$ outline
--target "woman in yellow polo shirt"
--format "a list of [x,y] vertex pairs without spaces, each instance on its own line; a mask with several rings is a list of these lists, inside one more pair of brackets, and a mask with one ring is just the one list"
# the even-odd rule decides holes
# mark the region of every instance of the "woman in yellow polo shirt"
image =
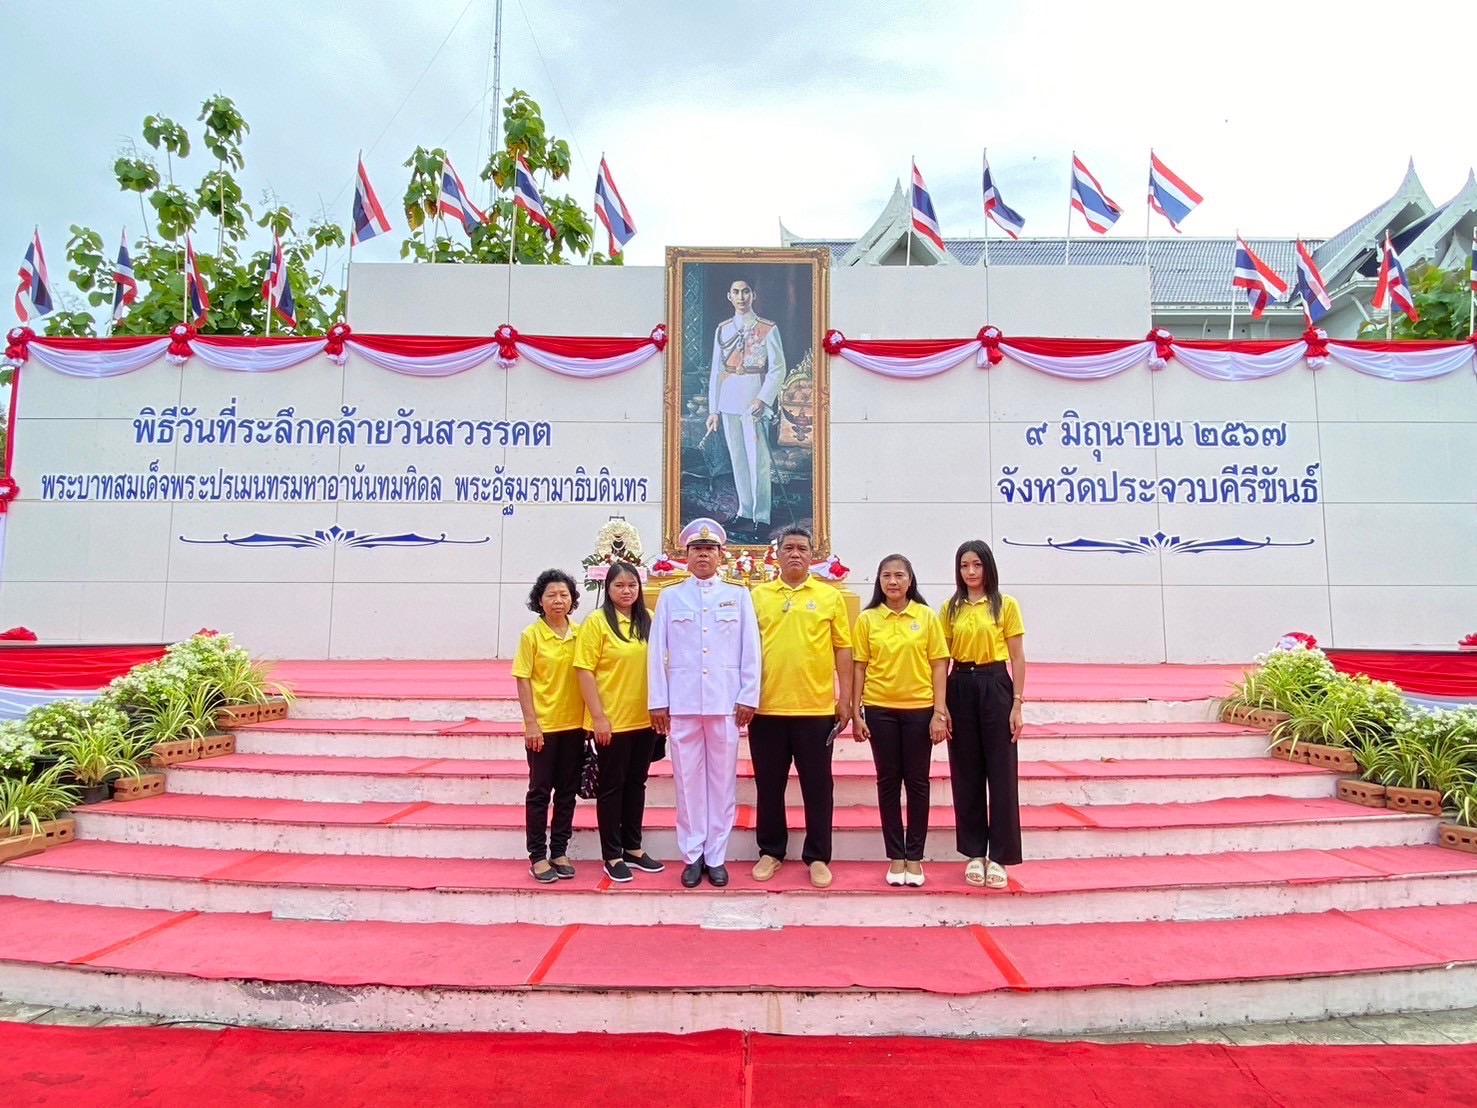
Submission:
[[[548,569],[539,575],[530,592],[528,606],[541,617],[522,632],[512,666],[522,713],[530,781],[526,797],[526,838],[532,876],[542,884],[576,876],[567,854],[583,762],[583,703],[573,664],[578,626],[569,616],[578,607],[579,593],[572,578],[562,570]],[[553,804],[552,827],[549,818],[551,795]]]
[[[889,866],[885,879],[889,885],[924,885],[922,863],[928,831],[932,746],[948,738],[949,722],[945,691],[948,652],[940,623],[919,592],[911,563],[901,554],[891,554],[879,563],[872,599],[859,616],[853,637],[854,677],[853,733],[857,741],[870,741],[877,774],[878,803]],[[905,833],[899,790],[904,786],[908,800]]]
[[947,704],[952,724],[949,753],[958,850],[968,859],[964,874],[968,884],[1000,889],[1007,886],[1006,866],[1022,862],[1018,790],[1018,740],[1021,733],[1025,683],[1024,629],[1017,600],[1000,594],[998,568],[989,546],[979,539],[964,542],[956,553],[956,592],[939,610],[952,661],[947,687]]
[[630,882],[633,868],[649,873],[663,872],[664,865],[642,850],[642,832],[647,778],[656,741],[647,706],[647,644],[651,626],[638,569],[626,562],[613,562],[605,582],[605,599],[601,610],[586,620],[580,631],[573,662],[586,708],[584,726],[594,734],[598,756],[597,819],[605,872],[613,882]]

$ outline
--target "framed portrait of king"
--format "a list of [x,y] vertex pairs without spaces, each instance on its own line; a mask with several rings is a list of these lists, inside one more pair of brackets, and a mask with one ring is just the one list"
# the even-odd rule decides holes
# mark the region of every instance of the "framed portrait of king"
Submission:
[[800,525],[813,532],[817,556],[829,555],[829,376],[822,341],[827,325],[829,254],[828,249],[729,249],[667,248],[667,317],[670,329],[665,390],[665,485],[663,530],[665,549],[675,550],[678,533],[686,520],[705,515],[724,524],[731,547],[764,548],[786,527]]

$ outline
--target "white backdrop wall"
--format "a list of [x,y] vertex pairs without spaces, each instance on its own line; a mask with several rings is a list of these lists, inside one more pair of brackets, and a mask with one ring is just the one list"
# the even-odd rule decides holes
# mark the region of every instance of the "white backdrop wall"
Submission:
[[[661,520],[663,359],[606,380],[574,381],[521,362],[428,381],[394,374],[352,356],[342,369],[324,357],[272,375],[159,363],[121,378],[79,381],[31,362],[21,372],[14,469],[22,493],[10,510],[0,582],[0,626],[28,625],[46,641],[169,641],[205,626],[233,630],[258,653],[298,657],[508,657],[530,614],[524,606],[529,580],[548,564],[576,570],[601,522],[619,510],[656,544]],[[1242,660],[1296,628],[1340,646],[1454,643],[1477,619],[1477,380],[1470,371],[1423,383],[1386,383],[1335,365],[1244,383],[1210,383],[1176,364],[1086,383],[1060,381],[1008,361],[985,371],[968,364],[924,381],[893,381],[832,359],[832,541],[865,598],[879,557],[896,549],[913,557],[925,595],[935,603],[950,591],[952,551],[962,538],[984,537],[997,552],[1006,589],[1022,600],[1031,656],[1045,660],[1156,661]],[[987,320],[1009,335],[1140,337],[1148,327],[1144,272],[1100,267],[995,270],[971,268],[877,268],[833,271],[830,323],[851,338],[969,337]],[[525,333],[644,335],[665,315],[662,269],[526,268],[516,272],[510,301],[503,267],[355,266],[350,321],[357,332],[488,335],[505,319]],[[211,445],[139,442],[140,409],[174,407],[267,420],[291,406],[294,418],[548,422],[551,442],[543,446],[390,446]],[[55,474],[150,473],[165,474],[435,474],[444,482],[440,502],[57,500]],[[1146,482],[1216,478],[1227,465],[1277,467],[1277,477],[1303,479],[1314,465],[1317,501],[1267,504],[1167,502],[1028,503],[1001,482],[1104,476]],[[518,476],[610,473],[645,480],[646,500],[613,505],[458,502],[455,477],[499,473]],[[1181,435],[1178,446],[1070,446],[1067,425],[1167,422]],[[1285,430],[1284,446],[1197,447],[1196,426],[1222,428],[1228,421]],[[429,545],[373,545],[404,534],[431,540]],[[1117,545],[1084,552],[1074,539]]]

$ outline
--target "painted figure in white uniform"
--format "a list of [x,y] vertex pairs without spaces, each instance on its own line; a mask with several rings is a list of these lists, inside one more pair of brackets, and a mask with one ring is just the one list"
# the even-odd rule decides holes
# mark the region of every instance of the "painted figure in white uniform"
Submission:
[[773,472],[766,414],[779,395],[787,369],[779,331],[774,322],[759,317],[753,310],[755,295],[752,283],[744,277],[732,281],[727,297],[736,314],[722,323],[716,329],[710,368],[709,413],[706,428],[711,433],[722,427],[729,452],[738,500],[738,515],[732,522],[736,528],[748,529],[750,520],[761,530],[771,521]]
[[760,679],[760,642],[749,590],[717,578],[726,531],[715,520],[700,518],[688,523],[678,538],[686,553],[691,578],[661,591],[653,620],[648,655],[648,699],[652,727],[669,736],[668,749],[676,786],[677,846],[686,864],[682,874],[683,887],[696,888],[705,872],[714,887],[727,885],[726,853],[736,811],[736,777],[739,728],[747,726],[758,703]]

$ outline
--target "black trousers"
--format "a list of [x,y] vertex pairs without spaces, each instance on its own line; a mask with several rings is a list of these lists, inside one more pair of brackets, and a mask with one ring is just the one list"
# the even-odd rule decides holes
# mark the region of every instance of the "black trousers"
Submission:
[[1018,746],[1011,741],[1009,718],[1013,703],[1013,685],[1005,662],[977,666],[955,663],[947,682],[947,704],[952,720],[952,739],[948,745],[958,850],[968,858],[988,857],[1001,865],[1020,864],[1022,855],[1018,784]]
[[[932,753],[929,731],[933,708],[905,709],[864,706],[865,720],[871,734],[871,745],[877,776],[878,805],[887,857],[891,860],[922,861],[927,838],[930,807],[929,777]],[[900,786],[907,794],[907,823],[905,832],[900,796]]]
[[[566,854],[572,833],[572,825],[583,762],[584,732],[579,729],[545,733],[542,751],[527,751],[529,770],[529,786],[526,796],[526,843],[530,861],[561,857]],[[551,797],[553,803],[552,824],[548,816]],[[546,835],[549,848],[546,854]]]
[[642,828],[646,798],[646,784],[656,738],[654,731],[648,728],[613,733],[610,745],[596,747],[598,770],[597,819],[602,856],[606,860],[620,859],[623,853],[642,850]]
[[756,837],[759,854],[785,859],[788,843],[785,795],[792,761],[799,780],[805,815],[805,836],[801,855],[803,863],[831,862],[834,797],[832,770],[832,748],[825,743],[835,722],[835,716],[788,716],[755,714],[749,724],[749,744],[757,790]]

